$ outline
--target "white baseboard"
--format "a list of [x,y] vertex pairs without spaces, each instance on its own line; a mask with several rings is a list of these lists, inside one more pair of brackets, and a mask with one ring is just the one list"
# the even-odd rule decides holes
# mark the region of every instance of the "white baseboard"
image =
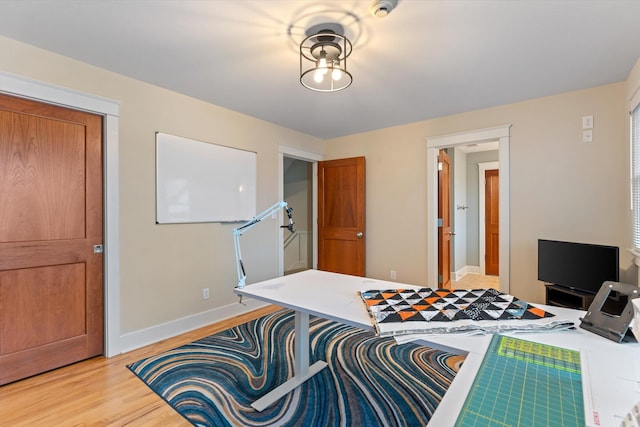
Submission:
[[467,274],[480,274],[481,270],[480,266],[473,266],[467,265],[455,272],[452,272],[452,278],[453,276],[455,281],[459,281],[461,279]]
[[194,330],[211,324],[220,321],[264,307],[270,304],[244,297],[243,304],[236,303],[206,311],[148,328],[121,335],[119,348],[124,353]]

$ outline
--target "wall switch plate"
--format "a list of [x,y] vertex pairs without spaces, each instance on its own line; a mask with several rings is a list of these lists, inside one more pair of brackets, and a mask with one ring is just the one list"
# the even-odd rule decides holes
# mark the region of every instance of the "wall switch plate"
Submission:
[[582,119],[582,129],[593,129],[593,116],[591,115],[587,116],[583,116]]
[[586,130],[583,130],[583,142],[592,142],[593,138],[592,130],[590,129]]

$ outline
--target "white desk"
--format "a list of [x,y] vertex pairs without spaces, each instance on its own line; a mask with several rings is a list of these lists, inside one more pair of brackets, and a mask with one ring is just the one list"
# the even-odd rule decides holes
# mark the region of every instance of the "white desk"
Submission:
[[[309,367],[308,346],[308,316],[313,315],[360,328],[373,331],[371,320],[357,291],[372,289],[419,288],[411,285],[313,270],[256,283],[234,291],[238,294],[296,310],[296,334],[295,377],[256,402],[255,409],[262,410],[325,367],[322,361]],[[585,393],[585,408],[587,425],[614,426],[620,425],[617,417],[623,417],[640,399],[640,344],[618,344],[577,327],[575,331],[517,334],[519,338],[581,351],[583,362],[583,386]],[[436,426],[454,425],[490,341],[491,336],[457,336],[451,334],[428,338],[424,345],[468,356],[430,421],[429,425]],[[544,307],[558,316],[575,321],[576,327],[583,312],[555,307]]]

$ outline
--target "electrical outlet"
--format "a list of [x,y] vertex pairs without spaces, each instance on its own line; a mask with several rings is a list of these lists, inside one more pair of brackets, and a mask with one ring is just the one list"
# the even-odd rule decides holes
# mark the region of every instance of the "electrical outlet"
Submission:
[[395,270],[391,270],[390,273],[390,277],[392,280],[396,280],[397,276],[396,272]]
[[593,134],[591,129],[586,129],[588,130],[583,130],[583,142],[592,142],[593,138]]
[[587,116],[583,116],[582,119],[582,129],[593,129],[593,116],[591,115]]
[[202,291],[202,296],[203,300],[205,300],[209,299],[210,294],[209,293],[209,288],[203,288]]

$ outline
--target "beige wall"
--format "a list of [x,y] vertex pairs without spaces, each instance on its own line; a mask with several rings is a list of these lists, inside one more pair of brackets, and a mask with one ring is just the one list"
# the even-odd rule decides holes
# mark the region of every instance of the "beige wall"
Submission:
[[[106,97],[120,102],[119,152],[121,273],[120,278],[121,308],[121,334],[136,331],[237,302],[232,290],[237,282],[232,237],[232,224],[155,225],[155,131],[162,132],[258,152],[258,212],[278,202],[278,144],[284,144],[311,152],[322,153],[323,143],[318,139],[132,79],[4,38],[0,38],[0,70],[95,95]],[[248,273],[248,283],[276,276],[278,272],[277,224],[273,220],[274,225],[257,227],[243,237],[243,254]],[[202,290],[209,286],[211,298],[205,302],[202,298]]]
[[[426,186],[426,138],[440,135],[511,124],[510,157],[510,181],[511,293],[534,302],[544,302],[543,286],[537,281],[537,238],[546,238],[616,245],[621,247],[621,267],[624,271],[621,279],[636,283],[634,266],[626,249],[630,247],[629,173],[628,119],[626,112],[625,83],[610,85],[507,105],[330,140],[326,143],[325,152],[327,159],[366,155],[367,182],[367,276],[388,279],[390,270],[397,270],[398,281],[427,285],[426,256],[426,209],[428,197]],[[581,118],[585,115],[594,115],[593,143],[582,143]]]

